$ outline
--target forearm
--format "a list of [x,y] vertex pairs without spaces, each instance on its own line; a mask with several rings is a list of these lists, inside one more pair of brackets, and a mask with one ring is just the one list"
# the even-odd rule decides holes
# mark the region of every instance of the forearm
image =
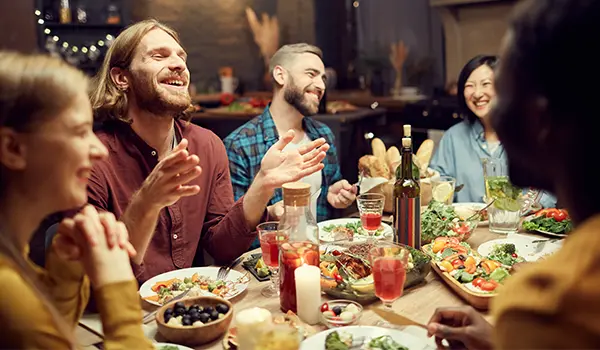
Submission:
[[244,197],[243,204],[243,209],[246,222],[248,227],[254,227],[259,224],[267,206],[274,193],[274,189],[268,183],[263,174],[259,172]]
[[132,260],[135,264],[139,265],[143,262],[146,251],[155,231],[161,208],[148,204],[149,201],[144,200],[144,196],[139,192],[133,196],[129,205],[119,220],[125,224],[129,233],[130,242],[136,250],[138,254]]

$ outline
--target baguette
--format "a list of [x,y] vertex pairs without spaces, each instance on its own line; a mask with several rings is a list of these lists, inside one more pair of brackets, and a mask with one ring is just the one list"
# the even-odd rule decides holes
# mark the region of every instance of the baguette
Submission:
[[394,175],[395,171],[400,164],[401,162],[401,156],[399,151],[397,147],[393,146],[387,150],[386,155],[387,164],[391,173],[392,177]]
[[426,139],[421,145],[418,150],[416,154],[416,158],[420,159],[419,160],[421,171],[426,170],[428,167],[433,153],[434,147],[434,142],[430,139]]
[[358,163],[359,172],[365,176],[373,178],[376,177],[382,177],[388,179],[390,178],[389,168],[388,168],[387,164],[375,156],[371,155],[365,155],[359,159],[359,165]]
[[379,159],[385,164],[387,163],[386,158],[386,147],[382,140],[378,138],[374,138],[371,144],[372,148],[374,157],[375,156]]

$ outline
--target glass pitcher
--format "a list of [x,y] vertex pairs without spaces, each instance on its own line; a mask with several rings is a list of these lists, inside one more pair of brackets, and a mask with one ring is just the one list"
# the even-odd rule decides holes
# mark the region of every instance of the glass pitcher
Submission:
[[288,241],[280,245],[280,258],[279,262],[280,280],[280,309],[285,313],[290,310],[297,314],[295,278],[294,273],[297,268],[305,264],[319,267],[319,239],[317,223],[310,209],[310,184],[296,182],[283,185],[284,214],[279,224],[279,230],[288,237]]

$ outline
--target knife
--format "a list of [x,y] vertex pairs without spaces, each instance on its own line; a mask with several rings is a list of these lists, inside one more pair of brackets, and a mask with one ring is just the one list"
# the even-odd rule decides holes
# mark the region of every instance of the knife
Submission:
[[374,312],[385,320],[392,324],[403,326],[417,326],[422,328],[427,329],[426,325],[419,323],[399,314],[392,311],[387,310],[379,308],[372,308]]

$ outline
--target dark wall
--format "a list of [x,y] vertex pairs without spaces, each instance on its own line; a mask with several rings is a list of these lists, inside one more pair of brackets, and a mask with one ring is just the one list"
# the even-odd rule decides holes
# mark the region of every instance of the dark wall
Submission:
[[278,16],[280,27],[280,44],[303,41],[314,44],[314,7],[312,1],[300,0],[139,0],[132,3],[134,21],[151,17],[167,23],[179,32],[189,57],[188,63],[192,76],[192,81],[200,91],[216,83],[218,68],[224,66],[233,66],[235,75],[245,83],[247,89],[259,89],[264,74],[263,61],[246,18],[245,10],[247,6],[253,9],[259,17],[261,13]]
[[17,1],[11,0],[0,0],[0,34],[0,49],[5,50],[14,50],[22,52],[32,52],[37,50],[37,46],[36,25],[34,11],[34,0],[21,0]]

